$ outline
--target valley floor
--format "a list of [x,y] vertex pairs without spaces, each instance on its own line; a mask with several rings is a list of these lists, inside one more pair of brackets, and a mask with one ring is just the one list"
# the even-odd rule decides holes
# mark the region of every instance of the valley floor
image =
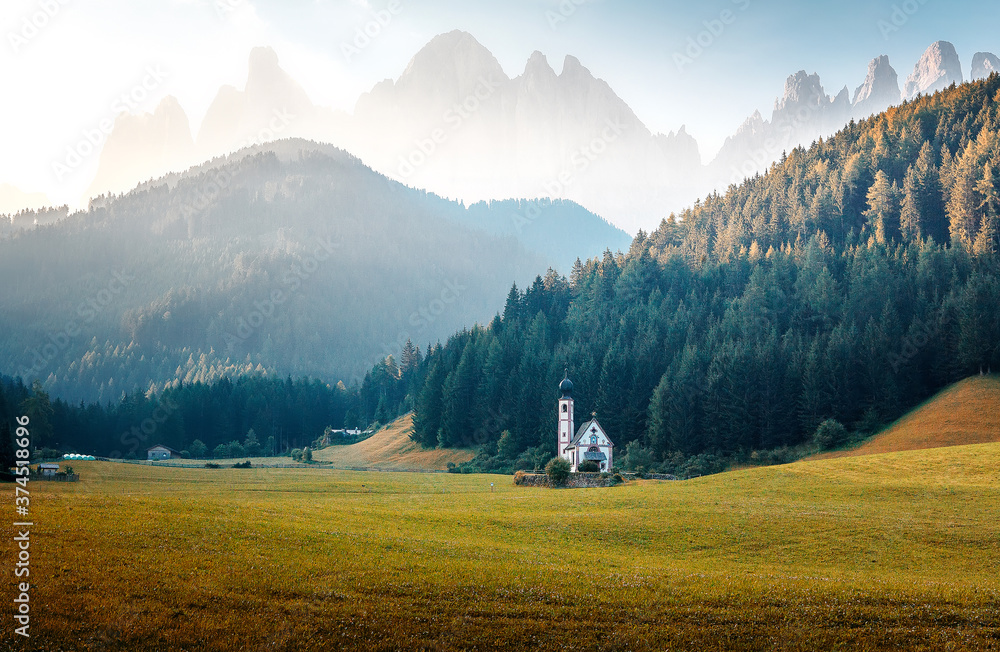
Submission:
[[[184,469],[88,462],[73,464],[83,479],[77,484],[39,483],[32,486],[32,637],[29,646],[4,642],[11,649],[58,650],[586,650],[1000,650],[1000,470],[1000,444],[991,444],[813,462],[729,473],[681,483],[643,481],[612,489],[566,491],[519,488],[494,476],[362,473],[321,469]],[[5,560],[13,560],[14,545],[8,536],[0,546]]]

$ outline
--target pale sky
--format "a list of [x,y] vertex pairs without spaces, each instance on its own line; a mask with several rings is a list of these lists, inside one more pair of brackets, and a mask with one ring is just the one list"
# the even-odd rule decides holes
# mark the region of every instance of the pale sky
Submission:
[[[682,124],[699,142],[706,162],[746,117],[758,108],[767,118],[787,76],[800,69],[819,73],[829,95],[862,84],[869,59],[887,53],[902,83],[925,48],[938,39],[952,41],[960,54],[966,79],[975,51],[1000,52],[1000,2],[964,0],[841,0],[823,3],[756,0],[710,0],[702,2],[602,0],[196,0],[4,0],[1,18],[0,68],[5,96],[0,106],[0,184],[10,183],[28,192],[46,192],[53,201],[75,203],[94,177],[98,154],[87,157],[60,179],[52,166],[66,157],[66,148],[80,141],[127,104],[134,110],[152,110],[164,95],[175,95],[186,110],[194,132],[221,84],[244,86],[248,54],[255,45],[270,45],[277,51],[282,65],[306,90],[316,104],[351,111],[358,96],[382,79],[399,77],[411,57],[435,35],[455,29],[467,30],[495,54],[509,76],[517,76],[533,50],[543,51],[558,72],[566,54],[573,54],[598,77],[604,78],[654,132],[676,131]],[[348,62],[341,48],[379,17],[384,24],[370,44]],[[692,38],[708,46],[687,52]],[[123,93],[142,100],[122,103]],[[693,54],[680,66],[676,56]]]

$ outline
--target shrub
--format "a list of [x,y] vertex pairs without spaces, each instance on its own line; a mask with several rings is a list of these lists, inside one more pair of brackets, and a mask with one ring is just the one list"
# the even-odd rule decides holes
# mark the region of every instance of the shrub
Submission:
[[569,477],[571,468],[569,462],[561,458],[557,457],[549,461],[545,468],[548,479],[551,486],[556,487],[564,486]]
[[584,473],[595,473],[600,471],[600,466],[598,462],[591,460],[586,460],[578,465],[577,472]]
[[43,448],[36,451],[36,459],[40,459],[44,460],[55,459],[62,457],[62,453],[57,450],[49,448]]
[[654,465],[654,459],[651,451],[642,447],[639,441],[637,440],[629,443],[626,447],[625,455],[620,465],[624,469],[628,470],[651,469]]
[[302,461],[307,462],[313,462],[312,451],[309,447],[304,447],[302,454]]
[[292,459],[297,462],[301,462],[303,458],[303,453],[302,449],[296,448],[292,450],[290,455]]
[[191,455],[190,451],[186,450],[182,450],[181,449],[180,454],[183,459],[190,459]]
[[239,469],[247,469],[252,468],[252,463],[247,459],[246,461],[239,463],[234,464],[232,468]]
[[218,469],[222,467],[219,464],[211,462],[209,462],[205,464],[205,468],[214,469]]
[[234,440],[228,444],[229,453],[229,457],[234,458],[239,458],[247,456],[247,452],[245,447],[239,442]]
[[461,471],[460,470],[457,465],[453,462],[448,462],[447,465],[447,472],[450,473],[458,473]]
[[835,420],[829,419],[820,424],[813,438],[814,443],[822,450],[827,450],[835,448],[844,444],[847,439],[847,433],[846,429],[842,424]]
[[501,435],[497,444],[497,454],[508,460],[515,460],[521,452],[519,443],[509,430],[504,430]]
[[200,440],[196,439],[191,443],[190,448],[190,453],[193,458],[203,458],[207,455],[208,449],[206,445]]
[[616,485],[624,483],[624,479],[621,474],[617,473],[616,473],[612,476],[611,480],[612,484]]

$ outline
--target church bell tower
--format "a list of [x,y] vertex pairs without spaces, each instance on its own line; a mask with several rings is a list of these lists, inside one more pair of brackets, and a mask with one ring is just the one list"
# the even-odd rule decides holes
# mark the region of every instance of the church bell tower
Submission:
[[557,452],[558,456],[572,463],[572,455],[564,449],[572,442],[574,434],[574,402],[572,397],[573,383],[568,379],[568,375],[559,385],[561,396],[558,402],[558,445]]

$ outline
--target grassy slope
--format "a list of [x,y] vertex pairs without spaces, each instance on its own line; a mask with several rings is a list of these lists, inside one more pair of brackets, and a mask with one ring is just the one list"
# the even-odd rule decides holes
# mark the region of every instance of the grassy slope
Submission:
[[[770,650],[1000,650],[1000,579],[995,572],[1000,562],[1000,444],[991,444],[751,469],[682,483],[640,482],[616,489],[564,491],[489,486],[494,477],[442,474],[386,474],[307,469],[204,470],[79,462],[80,484],[35,483],[32,488],[33,649],[176,650],[380,650],[461,649]],[[4,560],[14,556],[10,536],[0,544]]]
[[1000,442],[1000,376],[976,376],[957,383],[939,393],[858,448],[850,450],[823,454],[812,459],[828,459],[832,458],[986,443]]
[[425,449],[408,438],[413,428],[412,415],[407,415],[396,421],[367,440],[351,446],[335,446],[314,452],[314,459],[318,461],[328,461],[338,468],[359,468],[400,471],[446,470],[449,461],[457,464],[471,460],[475,453],[465,450],[455,450]]

